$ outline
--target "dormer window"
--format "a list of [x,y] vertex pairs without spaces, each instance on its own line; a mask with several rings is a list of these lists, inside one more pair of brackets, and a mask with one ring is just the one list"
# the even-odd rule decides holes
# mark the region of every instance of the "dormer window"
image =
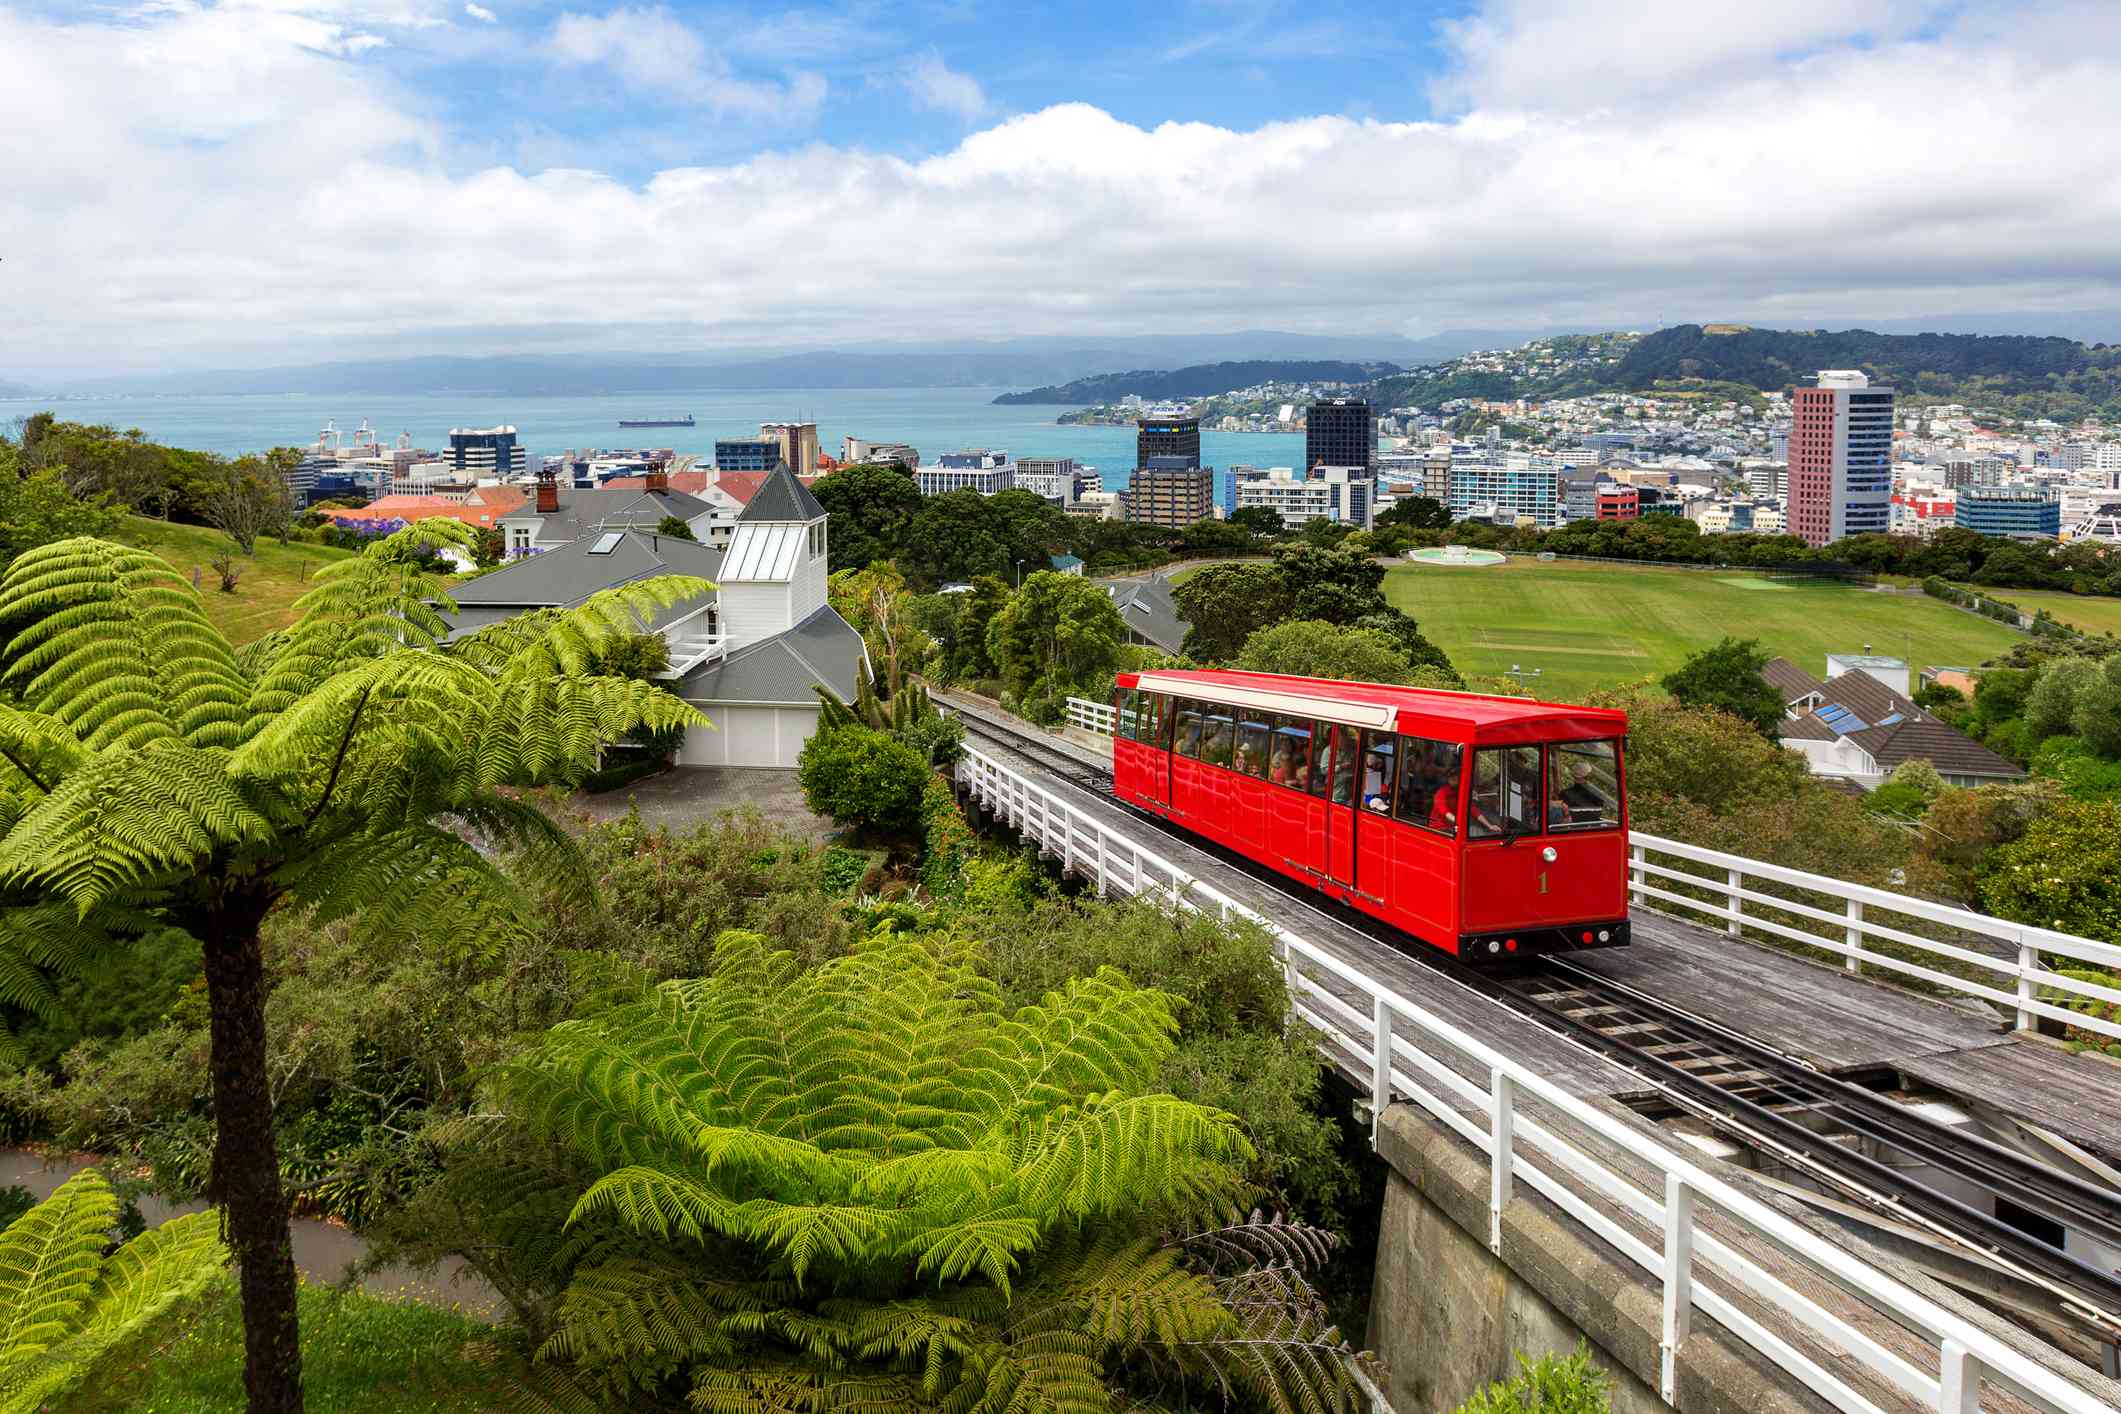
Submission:
[[825,526],[824,522],[816,522],[809,527],[809,554],[813,559],[823,553]]

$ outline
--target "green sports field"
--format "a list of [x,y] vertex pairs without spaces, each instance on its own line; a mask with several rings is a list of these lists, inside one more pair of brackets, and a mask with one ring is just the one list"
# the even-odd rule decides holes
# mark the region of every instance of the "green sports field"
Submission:
[[1445,650],[1461,671],[1478,674],[1505,673],[1521,665],[1528,686],[1541,695],[1566,699],[1593,689],[1665,674],[1692,652],[1728,634],[1758,639],[1769,653],[1783,656],[1821,677],[1828,652],[1860,652],[1866,643],[1874,653],[1907,657],[1916,670],[1926,665],[1975,665],[2023,640],[2023,635],[1925,597],[1836,585],[1779,582],[1744,574],[1515,559],[1489,569],[1400,565],[1389,572],[1383,589],[1391,603],[1418,619],[1422,632]]
[[1996,597],[2019,607],[2030,614],[2045,608],[2056,620],[2090,633],[2121,633],[2121,598],[2073,595],[2066,592],[2003,589],[1994,591]]

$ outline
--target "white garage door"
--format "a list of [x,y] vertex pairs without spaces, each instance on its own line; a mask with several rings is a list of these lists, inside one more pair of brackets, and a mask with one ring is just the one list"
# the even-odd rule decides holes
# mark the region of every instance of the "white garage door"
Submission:
[[816,727],[816,708],[794,707],[734,706],[706,704],[702,709],[714,724],[713,728],[689,728],[678,755],[679,764],[795,768],[800,752]]

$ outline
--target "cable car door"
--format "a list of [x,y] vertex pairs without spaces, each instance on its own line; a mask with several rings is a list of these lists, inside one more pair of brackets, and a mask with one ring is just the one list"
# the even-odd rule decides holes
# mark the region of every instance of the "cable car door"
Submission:
[[1355,793],[1358,766],[1357,733],[1352,727],[1335,726],[1331,733],[1330,785],[1323,813],[1326,827],[1325,872],[1330,881],[1352,890],[1356,884],[1356,811]]

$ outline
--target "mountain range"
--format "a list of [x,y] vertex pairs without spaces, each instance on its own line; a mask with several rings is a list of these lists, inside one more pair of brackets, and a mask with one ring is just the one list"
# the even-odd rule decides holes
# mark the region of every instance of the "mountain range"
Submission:
[[1003,394],[993,399],[996,404],[1102,405],[1116,402],[1130,394],[1152,401],[1201,398],[1268,382],[1365,384],[1402,370],[1391,363],[1285,359],[1236,361],[1191,366],[1170,371],[1146,370],[1099,374],[1062,384]]

